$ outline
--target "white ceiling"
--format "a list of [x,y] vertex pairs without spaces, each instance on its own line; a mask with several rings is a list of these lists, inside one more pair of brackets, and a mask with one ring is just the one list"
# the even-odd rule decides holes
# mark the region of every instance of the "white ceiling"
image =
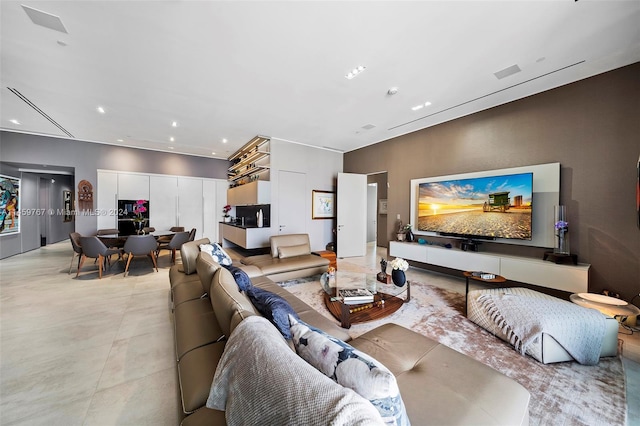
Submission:
[[[265,1],[1,1],[1,128],[10,130],[62,136],[66,134],[8,89],[15,89],[77,139],[166,151],[226,158],[257,134],[309,145],[349,151],[640,61],[640,1],[386,1],[283,2]],[[67,33],[34,24],[21,4],[60,17]],[[522,72],[498,80],[493,73],[517,64]],[[350,81],[343,77],[357,65],[366,65],[366,71]],[[432,104],[415,112],[410,108],[428,101]],[[390,87],[398,87],[397,95],[386,94]],[[97,106],[103,106],[107,113],[98,114]]]

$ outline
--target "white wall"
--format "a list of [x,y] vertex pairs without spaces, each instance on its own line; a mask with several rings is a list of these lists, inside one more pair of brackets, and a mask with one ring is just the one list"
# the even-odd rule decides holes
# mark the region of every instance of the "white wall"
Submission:
[[271,173],[270,174],[272,195],[271,214],[271,227],[276,233],[278,228],[278,200],[287,195],[278,193],[278,172],[281,170],[302,173],[306,174],[307,187],[304,212],[300,212],[306,219],[306,231],[309,235],[312,250],[324,250],[327,243],[334,241],[335,237],[332,232],[335,227],[335,219],[311,219],[311,202],[313,190],[336,191],[337,179],[337,174],[343,171],[343,153],[303,145],[272,138],[270,144]]

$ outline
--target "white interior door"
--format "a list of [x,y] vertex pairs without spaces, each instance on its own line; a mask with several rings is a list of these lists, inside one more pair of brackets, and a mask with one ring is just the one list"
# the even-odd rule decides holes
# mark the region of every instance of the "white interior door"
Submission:
[[306,233],[306,203],[307,197],[306,192],[306,174],[281,170],[278,174],[278,234],[285,234]]
[[367,185],[367,243],[376,241],[377,237],[377,184],[373,183]]
[[337,256],[341,258],[349,257],[364,256],[366,252],[367,197],[367,175],[344,173],[338,173],[337,208]]

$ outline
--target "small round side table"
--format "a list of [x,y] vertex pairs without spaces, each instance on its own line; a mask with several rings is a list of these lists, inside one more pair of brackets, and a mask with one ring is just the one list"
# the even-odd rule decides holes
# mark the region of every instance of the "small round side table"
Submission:
[[623,300],[611,297],[593,293],[579,293],[570,295],[570,300],[574,303],[584,307],[595,309],[606,315],[616,318],[620,321],[625,319],[630,316],[636,316],[640,315],[640,308]]

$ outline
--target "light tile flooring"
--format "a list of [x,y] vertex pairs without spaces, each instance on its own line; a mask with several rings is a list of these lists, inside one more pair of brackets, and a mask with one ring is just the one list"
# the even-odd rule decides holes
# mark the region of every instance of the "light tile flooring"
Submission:
[[[168,306],[168,282],[169,254],[160,255],[159,272],[154,272],[148,259],[134,259],[130,274],[124,278],[122,263],[117,263],[99,281],[96,267],[88,260],[78,278],[68,272],[72,251],[68,240],[0,261],[0,425],[175,425],[179,423],[176,373],[174,357],[172,320]],[[640,423],[640,333],[625,337],[624,351],[629,393],[630,425]],[[464,280],[411,268],[408,272],[408,278],[432,283],[456,292],[464,292]],[[339,259],[338,264],[346,268],[359,266],[377,269],[380,258],[386,254],[385,250],[370,245],[366,257]]]

